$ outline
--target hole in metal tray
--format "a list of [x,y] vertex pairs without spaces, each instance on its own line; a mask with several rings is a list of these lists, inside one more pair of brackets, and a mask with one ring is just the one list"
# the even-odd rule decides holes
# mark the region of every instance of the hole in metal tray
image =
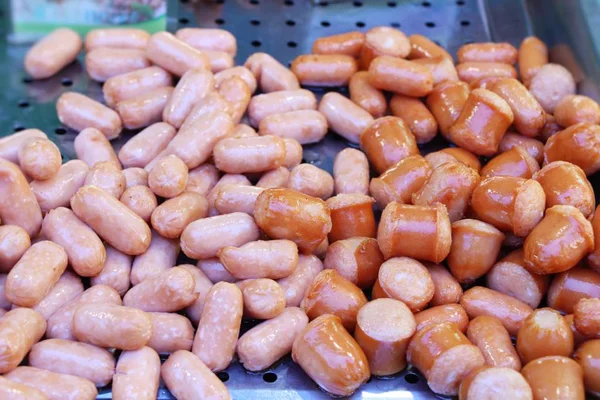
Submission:
[[59,127],[55,129],[55,133],[58,135],[63,135],[67,133],[67,130],[65,128]]
[[328,21],[322,21],[321,24],[324,27],[328,27],[332,24]]
[[63,78],[61,82],[62,86],[69,87],[73,85],[73,81],[69,78]]
[[287,26],[295,26],[296,24],[297,23],[293,20],[287,20],[286,23]]
[[413,373],[407,373],[404,378],[407,383],[411,384],[415,384],[419,382],[419,376]]
[[263,44],[259,41],[257,40],[255,40],[251,42],[252,46],[255,47],[259,47]]
[[227,372],[223,371],[221,371],[216,374],[219,379],[223,382],[227,382],[230,378],[229,374]]
[[22,100],[18,102],[18,107],[21,108],[26,108],[30,106],[29,102],[25,100]]
[[225,20],[221,18],[215,19],[215,24],[220,25],[221,25],[225,24]]
[[268,383],[273,383],[277,381],[277,374],[276,374],[272,372],[268,372],[263,375],[263,380]]
[[356,26],[360,28],[365,27],[365,23],[361,21],[357,21],[359,22],[356,22]]
[[15,132],[18,132],[24,130],[25,128],[22,124],[16,123],[13,128],[14,133]]
[[259,26],[261,22],[259,21],[261,20],[252,20],[251,19],[250,24],[254,26]]

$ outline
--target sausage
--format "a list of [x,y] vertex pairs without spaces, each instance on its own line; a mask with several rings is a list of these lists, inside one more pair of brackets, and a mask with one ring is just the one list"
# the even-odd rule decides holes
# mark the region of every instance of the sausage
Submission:
[[544,217],[526,238],[523,248],[525,265],[531,272],[539,274],[549,274],[562,272],[573,267],[587,255],[594,247],[594,238],[592,225],[578,209],[572,206],[558,205],[547,209]]
[[149,277],[137,284],[128,291],[123,298],[123,305],[149,312],[174,312],[182,309],[190,305],[196,300],[197,296],[195,292],[195,283],[192,275],[187,271],[177,267],[173,267],[153,277]]
[[386,170],[406,157],[419,154],[415,137],[411,132],[410,128],[404,120],[397,117],[390,116],[377,119],[364,130],[360,137],[360,145],[369,160],[374,166],[378,173],[382,173]]
[[198,68],[206,70],[210,70],[210,61],[208,57],[200,51],[168,32],[158,32],[151,36],[146,49],[146,55],[150,61],[177,76],[183,76],[188,70]]
[[228,367],[232,360],[238,339],[243,311],[242,293],[238,287],[232,284],[224,282],[219,282],[210,289],[206,297],[203,313],[198,325],[192,348],[192,352],[213,372],[218,372]]
[[[491,90],[491,89],[495,83],[505,79],[513,79],[511,78],[506,78],[499,76],[485,76],[483,77],[475,80],[470,83],[469,85],[472,91],[473,90],[479,88],[481,88]],[[530,93],[529,96],[531,96]]]
[[124,350],[136,350],[145,346],[151,337],[152,329],[151,321],[146,313],[138,309],[107,303],[88,303],[78,306],[73,315],[73,333],[77,340],[103,347],[112,347]]
[[376,299],[364,305],[358,312],[356,329],[354,336],[357,342],[363,350],[369,362],[369,367],[372,374],[378,376],[388,376],[399,372],[406,367],[406,361],[405,352],[411,337],[416,329],[415,319],[408,307],[400,301],[392,299]]
[[405,204],[412,202],[412,195],[418,191],[431,173],[432,169],[426,159],[419,155],[413,155],[403,159],[388,169],[377,178],[372,179],[369,186],[371,195],[376,201],[379,208],[383,209],[390,203],[394,201]]
[[335,270],[329,269],[325,269],[316,276],[307,290],[301,303],[301,307],[306,313],[309,319],[314,319],[325,314],[332,314],[340,317],[343,325],[350,332],[354,331],[358,311],[367,301],[366,297],[358,287],[342,276]]
[[109,351],[93,345],[68,340],[58,339],[48,339],[37,343],[32,348],[28,358],[28,364],[33,367],[51,371],[56,373],[72,375],[80,377],[90,381],[95,385],[99,387],[108,385],[112,380],[115,373],[115,358]]
[[48,400],[48,397],[41,391],[33,387],[14,381],[12,381],[4,377],[0,377],[0,397],[5,398],[10,398],[16,400]]
[[268,320],[276,317],[282,313],[286,305],[284,293],[278,283],[271,279],[247,279],[236,283],[242,292],[244,308],[244,317],[252,319]]
[[272,188],[280,188],[285,187],[289,178],[290,172],[288,168],[283,166],[278,168],[264,173],[256,184],[256,187],[265,189]]
[[326,117],[329,128],[342,137],[353,143],[358,143],[363,131],[372,123],[373,118],[367,111],[344,96],[338,93],[333,92],[329,92],[322,97],[318,110]]
[[458,394],[459,384],[474,368],[484,365],[484,358],[480,350],[470,342],[454,323],[445,322],[438,324],[432,324],[418,331],[410,341],[407,351],[407,361],[421,371],[427,380],[428,386],[433,392],[441,395],[450,396]]
[[591,221],[593,229],[595,244],[594,250],[587,257],[587,262],[589,267],[598,272],[600,272],[600,208],[597,208]]
[[545,207],[545,194],[540,184],[536,180],[507,176],[497,176],[483,179],[472,193],[471,207],[479,219],[493,225],[501,231],[510,232],[521,237],[526,237],[542,219]]
[[431,205],[438,203],[445,205],[449,215],[450,220],[454,222],[463,218],[473,191],[478,184],[480,179],[478,173],[473,169],[461,163],[450,162],[442,164],[435,168],[433,170],[419,190],[412,194],[412,203],[415,205]]
[[232,56],[225,52],[221,51],[205,50],[201,52],[209,58],[210,67],[211,71],[215,74],[219,72],[234,67],[234,60]]
[[517,146],[507,151],[502,152],[489,161],[481,170],[481,177],[500,176],[514,176],[529,179],[536,173],[539,171],[539,164],[524,148]]
[[243,212],[252,215],[254,211],[254,207],[257,197],[265,189],[256,187],[239,184],[225,184],[219,186],[214,202],[215,207],[219,214],[226,214],[236,212]]
[[527,89],[527,88],[514,78],[505,78],[497,81],[491,85],[490,90],[498,95],[508,104],[512,111],[514,116],[513,124],[517,132],[529,137],[535,137],[539,135],[544,127],[546,122],[545,112],[541,105],[531,93]]
[[315,197],[325,200],[332,196],[334,189],[334,181],[332,176],[326,171],[308,163],[303,163],[292,168],[286,186],[290,189]]
[[350,396],[358,387],[369,379],[370,375],[369,363],[362,349],[343,326],[339,317],[325,313],[311,322],[297,335],[292,348],[292,358],[321,389],[334,396]]
[[228,79],[234,76],[238,76],[245,82],[249,89],[251,94],[255,92],[257,88],[257,81],[254,75],[248,68],[241,66],[229,68],[219,72],[214,75],[215,83],[215,87],[218,87],[223,81]]
[[172,313],[154,312],[149,312],[148,315],[152,323],[152,335],[147,345],[150,348],[161,354],[170,353],[180,350],[191,350],[194,337],[194,329],[188,319],[184,316]]
[[197,262],[197,267],[200,271],[206,275],[209,280],[213,283],[217,283],[222,281],[226,282],[233,283],[237,282],[237,279],[230,274],[218,258],[214,257],[212,258],[202,259]]
[[444,304],[446,305],[435,306],[419,312],[414,315],[416,323],[416,331],[420,330],[430,325],[433,325],[445,322],[451,322],[457,325],[457,326],[461,332],[465,333],[470,320],[463,307],[458,304]]
[[407,36],[402,31],[390,27],[378,26],[367,31],[364,38],[364,43],[360,55],[360,59],[361,69],[367,70],[374,59],[379,56],[388,56],[402,59],[407,57],[411,50],[411,44]]
[[298,263],[298,248],[296,244],[289,240],[273,240],[269,241],[252,241],[247,243],[240,247],[228,246],[222,247],[216,254],[229,273],[237,279],[255,279],[262,278],[277,279],[284,278],[290,275],[296,267]]
[[365,35],[361,32],[354,31],[345,33],[317,38],[313,43],[311,52],[314,54],[341,54],[350,56],[355,58],[359,56],[365,40]]
[[3,373],[9,372],[18,366],[34,344],[38,342],[42,337],[46,329],[46,322],[41,314],[36,311],[26,308],[16,308],[9,311],[0,318],[0,336],[5,344],[0,350],[0,372]]
[[579,265],[569,270],[556,275],[552,281],[549,289],[547,298],[548,306],[560,311],[568,314],[573,313],[574,308],[578,301],[583,298],[600,298],[600,274],[590,269],[584,268]]
[[347,55],[337,54],[308,54],[306,55],[301,55],[295,58],[291,65],[291,70],[297,77],[300,84],[304,86],[334,87],[339,86],[347,86],[350,79],[358,70],[357,61],[352,57]]
[[452,56],[442,47],[437,44],[426,37],[422,35],[416,34],[409,36],[411,45],[411,49],[410,53],[408,57],[409,59],[432,58],[440,56],[444,56],[452,61]]
[[375,88],[413,97],[423,97],[428,95],[433,89],[433,75],[427,67],[417,63],[399,58],[388,56],[379,56],[372,61],[368,67],[369,77],[369,83]]
[[15,225],[24,229],[30,237],[35,237],[40,230],[42,221],[42,215],[41,210],[35,195],[25,177],[17,165],[5,160],[0,159],[0,191],[3,195],[0,198],[0,218],[3,224],[10,225]]
[[126,351],[121,353],[116,367],[116,371],[112,386],[112,397],[116,399],[128,399],[151,400],[157,397],[160,380],[161,364],[159,356],[155,351],[148,347],[144,347],[138,350]]
[[37,42],[34,46],[30,48],[25,57],[24,64],[26,72],[35,79],[43,79],[51,77],[75,60],[82,47],[82,40],[76,32],[68,28],[60,28],[55,30]]
[[97,275],[91,278],[90,282],[92,286],[97,285],[105,285],[114,289],[122,297],[130,287],[130,276],[133,257],[116,250],[113,246],[106,245],[106,259],[102,271]]
[[103,94],[105,102],[109,107],[113,107],[120,102],[144,95],[156,89],[171,86],[173,80],[171,75],[163,69],[157,66],[152,66],[123,74],[111,78],[106,81],[103,86]]
[[489,271],[486,277],[487,285],[490,289],[506,294],[523,302],[533,308],[537,308],[548,289],[550,281],[550,276],[534,274],[527,269],[524,260],[524,254],[522,249],[518,249],[510,253],[495,264]]
[[598,363],[600,356],[600,340],[589,340],[581,345],[577,350],[574,356],[574,358],[580,365],[583,371],[585,390],[592,394],[596,394],[600,392],[600,385]]
[[452,240],[451,249],[447,259],[449,269],[454,277],[462,284],[468,284],[485,275],[492,267],[497,259],[505,235],[493,226],[484,222],[472,219],[463,219],[452,224]]
[[377,274],[383,261],[383,257],[379,249],[375,239],[366,237],[352,237],[331,243],[327,250],[324,262],[324,267],[330,269],[334,269],[342,276],[361,288],[368,288],[372,286],[377,278]]
[[141,185],[139,186],[133,186],[125,190],[119,200],[147,223],[149,223],[151,218],[152,213],[156,208],[158,204],[157,198],[150,188]]
[[276,114],[272,114],[262,119],[259,125],[259,133],[261,136],[270,135],[295,139],[301,144],[306,144],[319,142],[326,135],[328,127],[326,118],[319,111],[313,110],[297,110]]
[[358,71],[350,78],[349,85],[350,99],[359,106],[370,114],[375,118],[379,118],[383,116],[387,108],[387,103],[382,91],[378,90],[369,83],[369,75],[367,71]]
[[558,104],[564,97],[575,94],[576,88],[573,76],[567,69],[560,65],[556,64],[544,64],[531,80],[529,87],[530,92],[537,100],[547,113],[553,113]]
[[27,140],[20,149],[18,154],[19,164],[23,172],[26,175],[36,180],[44,180],[53,177],[59,170],[62,162],[60,150],[54,143],[47,139],[41,138],[35,138]]
[[534,36],[531,36],[524,39],[521,43],[518,52],[518,62],[520,75],[525,85],[529,86],[531,80],[548,61],[548,50],[545,44],[541,40]]
[[80,296],[65,304],[53,314],[48,320],[48,328],[46,334],[47,338],[56,338],[68,340],[75,340],[72,330],[72,322],[74,313],[80,305],[91,303],[109,303],[117,305],[121,305],[121,298],[116,290],[106,285],[97,285],[91,287],[83,292]]
[[220,175],[218,170],[214,165],[206,163],[199,166],[193,169],[189,170],[188,177],[188,181],[185,190],[195,192],[201,195],[206,196],[219,180]]
[[150,62],[146,57],[145,50],[141,49],[110,48],[106,47],[98,47],[93,49],[86,54],[85,61],[86,71],[92,79],[99,82],[103,82],[115,76],[145,68],[152,66]]
[[[5,284],[7,276],[7,274],[0,274],[0,308],[1,308],[6,311],[12,309],[12,304],[6,299],[5,292]],[[322,266],[321,264],[321,268],[322,270]]]
[[531,361],[546,356],[563,356],[568,357],[573,353],[574,347],[573,334],[569,325],[559,312],[549,308],[541,308],[533,311],[524,321],[517,334],[516,348],[523,363],[527,364]]
[[442,55],[430,58],[422,58],[411,60],[415,63],[426,67],[431,73],[433,77],[434,86],[445,81],[457,81],[459,80],[457,72],[452,59]]
[[123,174],[126,180],[126,189],[130,188],[134,186],[148,186],[148,172],[141,168],[135,167],[123,169]]
[[523,367],[522,374],[529,384],[533,392],[535,399],[559,399],[564,393],[569,399],[582,400],[585,398],[583,379],[583,371],[577,362],[569,358],[561,356],[549,356],[533,360]]
[[95,399],[98,393],[96,388],[93,383],[85,379],[71,375],[57,373],[27,366],[20,366],[4,376],[8,379],[32,387],[47,395],[48,399],[57,400],[61,399],[68,400],[91,400]]
[[227,136],[233,128],[233,123],[230,117],[225,113],[219,111],[209,114],[186,127],[185,123],[167,147],[168,154],[175,154],[186,163],[189,169],[195,168],[205,162],[210,156],[217,142]]
[[128,127],[128,123],[123,123],[119,114],[102,104],[88,97],[78,93],[72,92],[66,92],[59,97],[56,104],[56,108],[59,120],[63,124],[79,132],[87,128],[92,127],[99,130],[110,140],[118,137],[124,125]]
[[479,79],[491,77],[510,78],[516,78],[517,74],[516,70],[512,65],[496,62],[465,62],[463,63],[459,63],[456,67],[457,73],[460,80],[468,83],[472,83]]
[[579,332],[588,338],[595,339],[600,339],[600,299],[589,298],[585,298],[578,301],[573,310],[574,316],[574,324],[578,332]]
[[31,245],[31,241],[27,232],[18,225],[7,225],[9,224],[0,226],[0,271],[6,273],[10,271]]
[[5,284],[5,296],[13,305],[24,307],[32,307],[45,297],[60,277],[65,270],[67,265],[67,255],[62,246],[46,240],[34,244],[25,252],[21,258],[9,272]]
[[332,224],[332,228],[328,235],[329,242],[332,243],[339,240],[360,236],[365,237],[376,237],[376,225],[372,205],[374,201],[371,197],[360,194],[341,194],[331,198],[326,201],[327,206],[330,211]]
[[148,183],[151,190],[158,196],[165,198],[172,198],[177,196],[185,190],[188,178],[188,166],[178,157],[172,154],[162,159],[155,164],[149,172]]
[[252,186],[251,182],[246,177],[245,175],[239,174],[224,174],[217,182],[209,192],[206,198],[208,205],[208,216],[215,216],[220,214],[215,207],[215,202],[218,195],[221,187],[225,185],[232,184],[247,186]]
[[132,28],[111,28],[109,29],[93,29],[85,36],[85,48],[88,52],[98,47],[124,49],[145,49],[150,36],[145,30]]
[[155,277],[163,272],[168,270],[175,265],[180,250],[178,240],[170,239],[165,238],[153,231],[150,245],[146,251],[134,258],[131,270],[131,282],[133,286],[138,284],[146,279]]
[[325,202],[320,199],[312,197],[290,189],[271,188],[264,191],[258,196],[255,206],[254,217],[257,225],[272,239],[286,239],[291,240],[297,244],[300,251],[305,254],[310,253],[317,248],[331,230],[332,226],[330,212]]
[[516,63],[517,59],[517,49],[509,43],[504,43],[483,42],[477,43],[465,44],[458,49],[457,56],[459,63],[470,62],[498,62],[512,65]]
[[383,211],[378,229],[377,240],[385,259],[398,256],[410,257],[425,261],[440,262],[445,259],[451,248],[451,229],[450,220],[445,207],[438,203],[431,206],[422,206],[406,205],[395,202],[390,202]]
[[228,102],[230,107],[229,112],[235,124],[239,124],[247,109],[251,99],[252,94],[249,87],[241,77],[233,76],[222,81],[217,87],[217,92]]
[[429,304],[431,306],[436,306],[455,303],[458,303],[463,293],[462,288],[454,276],[442,265],[431,263],[424,263],[428,270],[434,285],[434,294]]
[[301,302],[314,279],[323,269],[323,264],[315,255],[300,255],[299,256],[298,264],[292,273],[288,276],[277,281],[283,290],[285,295],[287,307],[296,307],[300,306]]
[[47,139],[47,135],[39,129],[26,129],[1,138],[0,139],[0,157],[15,164],[19,163],[18,153],[22,146],[29,140],[38,138]]
[[492,316],[498,318],[506,329],[512,335],[516,335],[519,329],[523,324],[524,320],[533,312],[532,308],[519,300],[494,290],[479,286],[476,286],[464,292],[461,298],[460,303],[466,311],[470,318],[472,319],[481,315]]
[[197,325],[201,317],[204,307],[206,296],[213,284],[204,272],[198,267],[188,264],[179,265],[179,267],[184,269],[193,276],[195,284],[194,292],[198,295],[197,299],[185,309],[185,314],[194,325]]
[[437,122],[441,133],[446,139],[449,139],[449,131],[459,116],[466,102],[470,92],[468,84],[457,81],[450,81],[441,83],[436,85],[426,99],[426,104]]
[[97,163],[102,162],[109,162],[115,165],[118,169],[122,169],[120,160],[116,155],[114,150],[108,139],[106,137],[101,131],[95,128],[84,128],[75,138],[74,143],[74,147],[77,158],[83,161],[91,168]]
[[80,278],[70,271],[65,271],[58,280],[45,297],[36,304],[33,309],[41,314],[46,321],[50,318],[52,314],[65,304],[82,294],[83,290],[83,285]]
[[473,369],[461,383],[459,391],[459,400],[470,400],[479,399],[484,397],[500,399],[505,396],[526,400],[533,400],[532,390],[525,378],[519,373],[509,368],[483,366]]
[[197,193],[186,191],[178,196],[168,200],[160,205],[152,212],[151,219],[152,227],[162,236],[170,239],[174,239],[182,235],[185,228],[192,222],[207,216],[208,204],[205,197]]
[[107,161],[103,161],[95,164],[88,173],[84,182],[84,185],[92,185],[104,190],[118,199],[124,192],[126,184],[125,176],[124,176],[120,167],[115,166],[115,164]]
[[247,110],[250,124],[255,127],[260,125],[261,120],[270,115],[299,110],[317,110],[317,103],[315,95],[310,91],[303,89],[295,90],[284,90],[272,93],[263,94],[252,97]]
[[[216,112],[219,111],[232,118],[233,110],[231,104],[220,94],[215,90],[207,93],[191,110],[180,129],[186,130],[195,123],[207,116]],[[230,137],[230,132],[226,135]]]
[[[373,298],[388,297],[400,300],[406,304],[413,312],[417,312],[425,308],[426,306],[433,297],[434,291],[434,285],[428,270],[419,262],[413,259],[406,257],[394,257],[382,263],[378,273],[377,286],[379,287],[374,291]],[[405,277],[410,277],[404,285]]]
[[420,99],[410,97],[396,94],[392,98],[390,102],[390,108],[393,115],[402,119],[407,122],[410,132],[414,135],[416,142],[420,144],[429,142],[437,135],[438,127],[436,120]]
[[236,38],[229,32],[225,30],[219,29],[184,28],[183,28],[178,30],[175,35],[179,39],[193,47],[199,50],[208,50],[225,52],[231,56],[235,56],[237,52],[237,45]]
[[291,352],[293,343],[300,333],[308,325],[308,318],[301,309],[294,307],[290,307],[285,309],[277,317],[259,324],[242,335],[238,341],[236,351],[241,362],[245,369],[252,371],[261,371],[269,367],[282,357]]
[[231,400],[231,397],[226,387],[216,375],[197,357],[191,352],[180,350],[170,355],[161,368],[161,377],[169,391],[177,398],[184,399],[203,398],[219,400]]
[[356,149],[346,148],[338,153],[334,160],[333,169],[333,173],[335,189],[335,194],[363,194],[365,195],[369,193],[369,166],[367,158],[364,153]]
[[168,144],[175,135],[176,131],[170,124],[159,122],[149,126],[129,140],[121,149],[118,156],[121,163],[127,168],[137,167],[142,168],[149,164],[153,159],[157,157],[160,152],[166,148]]
[[136,214],[117,199],[101,189],[93,186],[82,186],[75,194],[71,201],[71,207],[76,216],[91,227],[98,235],[109,244],[125,254],[136,255],[144,253],[150,245],[151,233],[147,224]]
[[285,159],[286,150],[283,139],[276,136],[259,136],[261,137],[239,138],[226,138],[221,140],[214,146],[213,155],[216,167],[220,170],[227,173],[243,173],[260,172],[275,169],[282,165]]
[[510,335],[498,318],[491,316],[482,315],[475,318],[470,322],[466,333],[468,338],[474,345],[478,346],[484,356],[486,365],[497,368],[510,368],[516,371],[520,371],[522,366],[520,358],[511,341]]
[[597,124],[600,122],[600,107],[596,101],[586,96],[580,95],[569,95],[562,98],[557,104],[554,111],[554,115],[557,123],[564,128],[582,122],[587,122]]
[[580,123],[571,126],[550,137],[546,143],[544,150],[544,163],[549,163],[560,160],[570,162],[578,166],[589,176],[600,170],[600,126],[588,123]]
[[297,77],[292,72],[273,57],[265,53],[254,53],[245,61],[244,66],[252,72],[256,79],[259,87],[263,93],[268,93],[273,92],[299,89],[300,87]]
[[515,133],[508,131],[504,136],[499,145],[499,152],[502,153],[516,147],[521,147],[526,151],[536,160],[538,164],[541,164],[543,160],[543,148],[544,146],[542,142],[536,139],[531,138]]
[[124,127],[131,130],[146,127],[161,121],[163,111],[171,96],[173,91],[173,87],[168,86],[158,88],[136,97],[121,101],[116,104],[115,108],[123,123]]
[[544,141],[544,142],[548,140],[549,138],[557,133],[563,129],[562,127],[557,124],[555,119],[553,115],[551,114],[546,113],[546,124],[540,135],[540,140]]

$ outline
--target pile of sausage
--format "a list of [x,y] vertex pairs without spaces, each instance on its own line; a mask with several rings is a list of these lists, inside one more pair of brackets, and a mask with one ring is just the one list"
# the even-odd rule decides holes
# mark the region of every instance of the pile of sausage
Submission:
[[[214,373],[225,370],[236,356],[248,371],[263,371],[288,354],[322,390],[336,396],[349,396],[372,376],[392,376],[411,364],[424,375],[432,392],[462,399],[583,399],[586,392],[600,394],[600,215],[588,177],[600,170],[600,108],[593,99],[575,94],[575,77],[563,66],[549,63],[547,47],[536,37],[525,38],[518,50],[508,43],[472,43],[459,48],[457,66],[445,50],[421,35],[406,36],[397,29],[379,26],[365,33],[354,32],[318,39],[311,54],[297,57],[289,69],[264,52],[251,55],[242,66],[234,66],[236,38],[222,30],[189,28],[151,35],[134,29],[97,29],[85,37],[87,73],[103,84],[105,105],[76,92],[62,93],[55,106],[61,123],[79,132],[74,143],[77,159],[62,164],[60,150],[39,130],[29,129],[0,140],[0,369],[0,397],[14,399],[94,399],[98,388],[112,383],[113,399],[155,399],[160,379],[177,399],[230,399],[229,391]],[[26,70],[36,80],[49,77],[74,60],[84,43],[75,32],[60,28],[36,44],[25,57]],[[302,145],[319,141],[330,131],[357,145],[336,154],[332,174],[302,161]],[[455,145],[423,156],[418,148],[439,134]],[[109,143],[124,129],[143,129],[117,152]],[[332,90],[318,99],[302,86],[349,87],[350,98]],[[238,338],[243,318],[265,320]],[[175,265],[181,252],[198,264]],[[158,354],[169,354],[162,366]],[[373,214],[382,209],[379,224]]]

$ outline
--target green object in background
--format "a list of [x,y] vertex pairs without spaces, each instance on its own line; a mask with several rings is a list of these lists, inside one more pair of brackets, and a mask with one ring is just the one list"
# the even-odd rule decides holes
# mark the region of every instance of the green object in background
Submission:
[[167,0],[10,0],[10,6],[11,30],[8,37],[11,42],[26,42],[33,41],[59,27],[68,27],[83,35],[93,29],[104,27],[129,27],[143,29],[151,33],[165,30],[167,25]]

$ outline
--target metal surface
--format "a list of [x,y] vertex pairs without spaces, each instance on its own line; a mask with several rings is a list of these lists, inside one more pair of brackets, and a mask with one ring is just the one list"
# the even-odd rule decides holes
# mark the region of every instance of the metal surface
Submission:
[[[268,52],[286,64],[300,54],[310,52],[312,42],[318,37],[355,30],[365,31],[380,24],[398,27],[408,34],[421,33],[433,39],[453,53],[464,43],[476,41],[507,41],[517,46],[525,35],[535,33],[552,45],[565,42],[571,45],[586,73],[579,86],[587,93],[595,94],[599,80],[597,51],[599,43],[585,28],[600,17],[597,4],[591,1],[573,1],[509,0],[505,1],[483,0],[402,1],[374,0],[331,2],[322,1],[316,6],[307,0],[217,0],[197,2],[170,2],[171,30],[187,26],[216,27],[230,30],[238,38],[238,65],[256,51]],[[0,88],[0,137],[25,128],[41,128],[60,146],[66,158],[74,157],[72,143],[77,133],[60,125],[55,110],[55,101],[62,92],[73,90],[102,101],[101,85],[88,78],[83,69],[83,58],[48,80],[33,83],[27,79],[21,65],[27,46],[10,46],[0,41]],[[258,374],[247,373],[237,361],[219,376],[225,381],[234,399],[329,399],[288,357],[269,370]],[[421,375],[410,369],[391,379],[371,379],[351,399],[435,399]],[[304,159],[330,171],[334,155],[349,144],[335,135],[328,135],[323,142],[305,147]],[[422,149],[426,153],[446,144],[440,139]],[[118,148],[134,134],[127,132],[113,144]],[[98,398],[107,400],[111,397],[109,388],[103,388]],[[159,393],[160,400],[172,398],[162,386]],[[593,180],[598,195],[600,180],[597,175]],[[250,323],[244,322],[243,330],[248,330]],[[574,30],[565,29],[575,26]]]

